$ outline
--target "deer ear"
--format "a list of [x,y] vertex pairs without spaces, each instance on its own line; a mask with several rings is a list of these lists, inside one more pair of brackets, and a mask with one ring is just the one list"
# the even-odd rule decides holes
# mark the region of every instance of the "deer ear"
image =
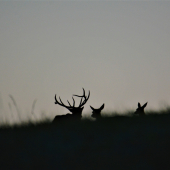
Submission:
[[141,105],[138,101],[138,109],[139,107],[140,109]]
[[94,109],[91,105],[90,107],[94,112]]
[[105,104],[104,104],[98,109],[102,110],[103,109]]
[[141,107],[145,108],[146,107],[148,102],[147,102]]

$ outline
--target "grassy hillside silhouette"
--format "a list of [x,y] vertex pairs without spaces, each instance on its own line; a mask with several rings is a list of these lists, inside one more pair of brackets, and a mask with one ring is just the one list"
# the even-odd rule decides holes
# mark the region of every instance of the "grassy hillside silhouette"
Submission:
[[1,156],[0,163],[2,169],[30,169],[34,168],[41,169],[74,169],[78,170],[93,169],[136,169],[140,170],[147,169],[168,169],[169,165],[170,149],[170,113],[167,108],[167,111],[157,112],[152,112],[145,116],[122,116],[106,117],[97,121],[91,121],[87,120],[81,121],[62,121],[56,124],[52,124],[48,122],[40,123],[36,125],[30,124],[20,126],[6,127],[1,127],[0,132],[0,150]]

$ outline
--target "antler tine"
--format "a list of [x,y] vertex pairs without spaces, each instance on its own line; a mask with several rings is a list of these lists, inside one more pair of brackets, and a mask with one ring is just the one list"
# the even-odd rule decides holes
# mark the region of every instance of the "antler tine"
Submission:
[[[57,100],[56,94],[55,94],[55,104],[58,104],[62,106],[65,106],[61,100],[61,98],[59,96],[60,102]],[[61,102],[61,103],[60,103]]]
[[[60,106],[62,106],[68,109],[68,110],[71,106],[70,107],[65,105],[62,101],[59,95],[59,100],[61,101],[59,102],[56,97],[56,95],[55,94],[56,104],[59,104]],[[61,102],[61,103],[60,102]]]
[[83,87],[82,90],[83,88],[83,95],[75,95],[75,94],[72,96],[83,97],[85,96],[85,91]]
[[59,99],[62,105],[64,105],[64,104],[61,99],[59,95]]
[[72,96],[73,102],[73,107],[75,107],[75,101],[73,97]]
[[82,98],[83,98],[82,96],[80,102],[79,107],[80,107],[82,103]]
[[83,90],[83,96],[85,96],[85,92],[84,88],[82,88]]
[[67,99],[67,101],[68,103],[71,108],[71,105]]
[[[82,96],[78,96],[78,97],[82,97],[81,100],[79,107],[82,107],[88,100],[90,96],[90,90],[88,96],[86,98],[85,93],[84,87],[83,90],[83,95]],[[82,98],[84,98],[84,101],[82,101]]]
[[90,96],[90,90],[87,98],[88,100]]
[[81,106],[83,106],[88,100],[90,96],[90,90],[88,96],[89,97],[83,96],[85,99],[82,103]]
[[82,103],[82,98],[84,97],[85,99],[85,92],[84,88],[82,88],[83,90],[83,95],[76,95],[74,94],[73,96],[81,97],[80,103],[78,107],[81,107]]
[[56,93],[54,98],[56,102],[57,104],[57,102]]
[[58,101],[55,93],[55,104],[57,104],[61,105]]

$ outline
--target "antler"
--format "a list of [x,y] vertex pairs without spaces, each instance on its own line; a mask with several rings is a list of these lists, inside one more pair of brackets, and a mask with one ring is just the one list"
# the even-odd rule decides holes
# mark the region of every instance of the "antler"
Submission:
[[[69,105],[70,106],[66,106],[62,101],[60,97],[59,98],[60,102],[58,101],[56,95],[55,96],[55,104],[59,104],[59,105],[64,107],[70,110],[70,109],[79,108],[80,108],[84,105],[85,105],[88,100],[90,96],[90,90],[88,96],[85,96],[85,91],[83,87],[83,95],[82,96],[78,95],[72,95],[74,96],[81,97],[80,103],[78,107],[75,107],[75,101],[73,97],[72,96],[73,101],[73,105],[72,106],[68,100],[67,101]],[[84,101],[83,99],[84,97]]]
[[69,105],[70,106],[66,106],[62,101],[59,95],[59,98],[60,102],[58,101],[56,95],[55,96],[55,104],[57,104],[64,107],[68,109],[70,109],[75,106],[75,102],[73,97],[72,100],[73,98],[73,105],[72,107],[68,100],[67,101]]
[[[82,96],[78,95],[72,95],[74,96],[81,97],[80,103],[78,107],[83,107],[81,106],[85,105],[88,100],[90,96],[90,90],[88,96],[85,96],[85,92],[84,88],[82,88],[83,90],[83,95]],[[84,101],[81,100],[84,98]]]

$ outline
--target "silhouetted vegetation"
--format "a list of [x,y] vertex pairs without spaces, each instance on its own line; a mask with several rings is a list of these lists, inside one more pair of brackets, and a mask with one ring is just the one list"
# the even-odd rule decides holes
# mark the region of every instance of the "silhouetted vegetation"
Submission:
[[169,108],[167,110],[163,110],[159,112],[146,112],[146,116],[142,116],[135,115],[132,112],[127,115],[122,116],[113,114],[111,117],[105,117],[96,121],[91,121],[86,119],[81,121],[73,120],[67,120],[59,122],[55,125],[48,121],[35,124],[26,124],[6,128],[1,126],[0,133],[0,146],[1,156],[0,163],[2,169],[30,169],[34,168],[41,169],[74,169],[78,170],[97,169],[136,169],[140,170],[147,169],[165,169],[169,166],[170,146],[170,111]]

